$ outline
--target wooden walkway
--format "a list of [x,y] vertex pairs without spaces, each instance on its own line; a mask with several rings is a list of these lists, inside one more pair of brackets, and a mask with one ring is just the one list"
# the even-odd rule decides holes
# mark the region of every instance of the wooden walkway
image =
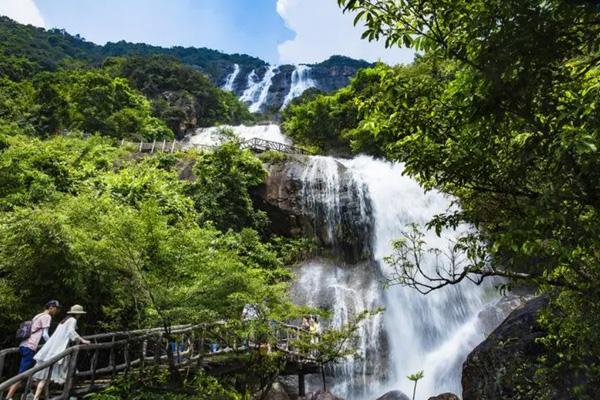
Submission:
[[[63,367],[67,368],[67,377],[64,385],[46,385],[44,398],[50,400],[66,400],[73,396],[79,396],[100,390],[108,386],[119,375],[126,374],[133,368],[143,370],[152,366],[162,366],[175,365],[179,370],[203,368],[208,374],[219,375],[233,372],[245,368],[244,364],[227,355],[247,354],[253,351],[264,351],[259,344],[242,343],[230,332],[226,322],[209,324],[185,325],[173,327],[169,336],[172,340],[166,341],[163,328],[123,332],[115,332],[86,336],[93,344],[87,345],[74,345],[46,362],[37,364],[31,369],[3,381],[0,385],[0,399],[4,399],[5,393],[12,384],[20,381],[24,390],[21,399],[32,390],[35,374],[41,375],[47,379],[51,374],[52,369]],[[293,344],[304,332],[294,326],[278,323],[274,332],[277,336],[277,343],[273,346],[273,350],[281,353],[286,361],[282,375],[299,375],[299,394],[304,395],[304,374],[318,373],[319,367],[308,357],[304,357],[295,351]],[[7,358],[12,358],[14,364],[19,351],[18,347],[0,350],[0,373],[2,377],[10,373],[5,370]],[[169,358],[173,360],[171,365]]]
[[[217,146],[201,145],[195,145],[180,141],[164,141],[142,142],[136,143],[123,140],[121,146],[126,145],[133,148],[136,148],[138,153],[150,153],[150,154],[162,152],[167,153],[173,153],[190,149],[213,150]],[[275,151],[290,154],[307,154],[304,150],[295,146],[287,144],[259,138],[253,138],[240,142],[241,149],[248,149],[256,153],[261,153],[267,151]]]

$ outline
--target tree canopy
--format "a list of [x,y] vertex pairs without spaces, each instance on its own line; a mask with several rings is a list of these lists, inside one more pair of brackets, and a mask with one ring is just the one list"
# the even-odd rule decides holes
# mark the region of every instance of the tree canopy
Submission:
[[[382,70],[370,97],[354,97],[354,106],[362,112],[350,140],[354,149],[380,153],[406,164],[406,172],[418,178],[426,186],[454,195],[462,209],[436,217],[429,225],[439,230],[467,223],[479,229],[462,240],[460,250],[471,256],[466,271],[476,276],[499,275],[536,284],[540,290],[552,293],[551,314],[544,321],[549,333],[545,340],[548,357],[540,361],[540,382],[557,382],[566,370],[581,383],[568,389],[576,398],[593,398],[598,382],[599,350],[597,309],[600,304],[598,284],[600,278],[598,233],[600,204],[597,197],[600,187],[598,153],[600,142],[600,116],[597,103],[600,96],[600,10],[596,1],[484,1],[406,0],[398,1],[338,0],[344,10],[355,14],[355,23],[365,23],[364,37],[370,40],[382,39],[389,46],[409,46],[423,53],[413,65]],[[404,268],[415,268],[403,260],[402,242],[396,261]],[[552,385],[541,384],[538,394],[552,396]],[[464,273],[445,276],[451,283],[466,278]]]

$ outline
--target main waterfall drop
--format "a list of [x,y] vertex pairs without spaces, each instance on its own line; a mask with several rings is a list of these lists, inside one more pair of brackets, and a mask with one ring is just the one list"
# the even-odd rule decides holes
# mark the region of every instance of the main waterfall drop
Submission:
[[[270,207],[295,214],[288,222],[297,224],[296,229],[316,238],[328,254],[304,262],[295,270],[297,278],[292,289],[293,300],[298,303],[328,309],[332,317],[322,325],[340,326],[365,309],[385,308],[384,312],[362,323],[355,346],[361,356],[336,365],[328,371],[328,379],[333,393],[347,400],[373,400],[390,389],[411,393],[413,383],[405,377],[423,369],[425,378],[419,382],[418,399],[446,392],[461,393],[460,377],[462,363],[468,354],[504,316],[494,308],[499,296],[490,285],[477,286],[468,282],[439,290],[425,296],[410,288],[398,286],[384,289],[381,281],[391,272],[383,259],[393,251],[392,244],[412,223],[423,225],[435,215],[447,211],[451,201],[436,191],[425,192],[413,179],[403,175],[403,166],[363,156],[352,159],[339,159],[321,156],[309,157],[290,157],[284,164],[272,165],[263,197]],[[447,250],[457,232],[450,232],[440,237],[429,231],[425,238],[428,245]],[[275,125],[259,129],[273,139],[281,135]],[[250,132],[248,127],[232,127],[239,136],[247,138]],[[210,134],[211,130],[202,130],[190,142],[200,142],[200,136]],[[482,319],[482,315],[495,315],[492,322]],[[314,389],[319,387],[316,379],[312,384]],[[431,268],[432,260],[424,260]]]

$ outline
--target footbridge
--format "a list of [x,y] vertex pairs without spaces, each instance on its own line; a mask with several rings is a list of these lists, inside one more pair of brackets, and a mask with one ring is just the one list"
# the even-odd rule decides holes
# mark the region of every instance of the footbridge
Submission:
[[294,347],[294,342],[307,333],[295,326],[282,323],[273,324],[270,336],[276,337],[270,345],[240,339],[234,328],[223,321],[209,324],[181,325],[170,328],[168,336],[163,328],[97,334],[85,337],[91,344],[75,344],[56,356],[20,374],[11,377],[18,357],[19,348],[0,349],[0,374],[4,380],[0,384],[0,399],[4,400],[7,389],[15,383],[22,383],[22,394],[18,398],[24,400],[36,381],[49,379],[55,369],[64,369],[66,373],[65,383],[44,385],[44,399],[55,400],[65,400],[98,391],[110,385],[113,380],[135,369],[143,371],[148,368],[174,366],[181,371],[203,369],[206,373],[217,376],[244,370],[247,366],[240,356],[252,354],[260,355],[268,351],[275,352],[282,356],[285,363],[280,375],[298,375],[298,392],[302,397],[305,393],[304,380],[305,374],[318,373],[319,367],[309,356],[300,354]]
[[[218,147],[212,145],[192,144],[185,141],[158,141],[146,142],[142,141],[138,142],[127,142],[123,140],[120,145],[136,149],[137,153],[172,153],[180,151],[184,151],[189,149],[212,150]],[[240,141],[240,148],[247,149],[256,153],[261,153],[267,151],[275,151],[290,154],[307,154],[304,150],[296,146],[285,143],[277,142],[256,137]]]

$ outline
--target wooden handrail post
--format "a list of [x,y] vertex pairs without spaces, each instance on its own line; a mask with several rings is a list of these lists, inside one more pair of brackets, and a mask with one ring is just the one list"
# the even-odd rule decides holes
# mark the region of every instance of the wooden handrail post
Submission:
[[198,355],[198,364],[197,362],[198,367],[202,367],[202,363],[204,355],[205,340],[206,332],[206,328],[207,327],[203,326],[201,331],[199,343]]
[[141,350],[141,367],[142,371],[143,371],[145,367],[145,363],[147,348],[147,339],[143,340]]
[[[75,377],[75,373],[77,362],[79,350],[79,346],[76,346],[74,351],[70,354],[67,377],[66,378],[63,391],[61,398],[65,400],[69,398],[69,394],[71,389],[73,385],[73,381]],[[48,387],[50,382],[46,382]],[[49,396],[46,397],[48,400]]]
[[141,153],[143,149],[143,142],[141,139],[139,146],[138,152]]
[[99,349],[96,349],[93,354],[92,356],[91,363],[91,385],[93,386],[95,382],[96,376],[97,365],[98,361],[98,357]]
[[157,339],[154,358],[156,364],[160,363],[161,354],[162,346],[162,333],[159,333]]
[[154,152],[155,147],[156,143],[156,139],[154,139],[150,153],[153,154]]

